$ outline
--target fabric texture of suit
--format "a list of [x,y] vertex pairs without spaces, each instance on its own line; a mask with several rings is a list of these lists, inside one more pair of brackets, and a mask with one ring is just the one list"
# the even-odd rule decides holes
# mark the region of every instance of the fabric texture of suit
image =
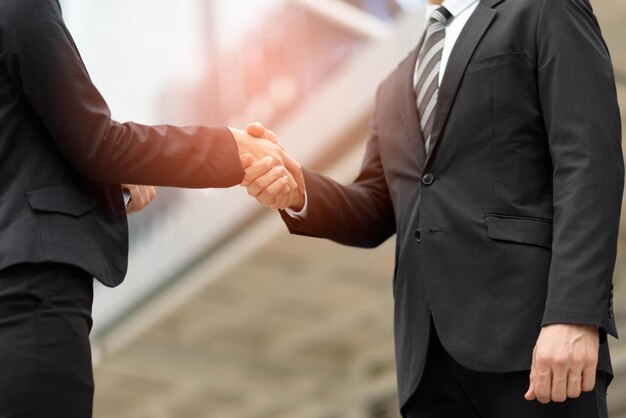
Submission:
[[[426,359],[431,316],[444,348],[463,366],[479,372],[508,372],[530,370],[532,351],[542,325],[559,323],[588,324],[600,327],[602,332],[617,336],[612,309],[612,282],[624,178],[620,119],[611,59],[588,0],[482,0],[461,34],[453,50],[439,92],[431,153],[426,157],[412,83],[418,46],[380,86],[370,136],[360,175],[353,184],[345,186],[310,171],[305,172],[308,200],[307,218],[300,220],[282,215],[292,233],[329,239],[351,246],[376,247],[396,233],[397,239],[394,280],[396,349],[400,403],[405,404],[419,384]],[[598,369],[611,373],[608,345],[602,343]]]
[[87,271],[108,286],[115,286],[123,280],[126,271],[128,246],[126,216],[119,186],[123,183],[201,188],[234,186],[242,180],[243,173],[234,139],[226,128],[151,126],[112,122],[108,106],[92,83],[75,45],[63,21],[58,0],[2,0],[0,4],[0,178],[0,269],[20,263],[56,262],[77,266]]

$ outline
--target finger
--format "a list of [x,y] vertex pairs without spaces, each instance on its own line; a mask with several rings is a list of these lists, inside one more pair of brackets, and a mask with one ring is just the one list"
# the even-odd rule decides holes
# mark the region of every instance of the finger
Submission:
[[285,174],[287,175],[288,179],[288,183],[291,187],[292,185],[293,190],[296,190],[298,187],[297,183],[292,173],[290,172],[285,168]]
[[536,399],[535,388],[536,365],[535,361],[537,348],[536,349],[536,345],[533,350],[532,357],[532,361],[531,370],[529,376],[529,388],[527,392],[524,396],[526,400],[531,401]]
[[283,157],[283,162],[288,171],[292,174],[297,184],[298,191],[302,194],[306,193],[306,189],[304,177],[301,166],[287,154],[283,152],[282,159]]
[[248,192],[250,196],[256,197],[268,187],[281,178],[286,176],[285,167],[279,166],[275,167],[266,174],[259,177],[247,186]]
[[271,207],[280,193],[288,183],[288,179],[286,175],[282,177],[270,185],[261,192],[257,197],[258,202],[264,206]]
[[534,386],[534,382],[532,382],[529,384],[529,388],[527,392],[524,396],[526,400],[531,401],[535,400],[536,398]]
[[131,201],[126,208],[126,211],[127,215],[130,215],[135,213],[139,211],[135,208],[135,206],[134,202]]
[[289,179],[289,185],[291,190],[294,191],[298,190],[299,187],[297,182],[293,174],[287,170],[287,172]]
[[288,207],[289,206],[291,190],[291,189],[288,183],[283,189],[278,197],[272,206],[272,209],[276,210],[277,209],[284,209]]
[[131,196],[131,202],[133,202],[133,205],[136,210],[140,210],[143,206],[142,200],[142,196],[141,192],[140,187],[136,185],[132,185],[129,189]]
[[276,166],[281,163],[273,157],[266,157],[254,163],[245,170],[245,175],[244,179],[241,184],[247,186],[254,181],[259,177],[266,174]]
[[582,375],[581,391],[586,392],[590,392],[594,390],[596,381],[596,369],[597,363],[592,363],[584,368]]
[[151,185],[148,189],[149,195],[149,204],[153,202],[157,195],[157,192],[156,187],[152,186]]
[[535,378],[535,394],[538,401],[545,404],[551,401],[552,382],[551,359],[541,354],[538,349],[535,362],[536,363]]
[[577,398],[581,395],[582,375],[582,370],[579,369],[575,370],[571,370],[568,376],[567,387],[567,398]]
[[139,192],[141,196],[142,210],[146,208],[149,204],[150,203],[150,199],[149,188],[145,186],[140,186],[139,188]]
[[140,195],[138,191],[138,187],[135,185],[125,185],[123,186],[130,194],[130,200],[126,208],[126,212],[128,215],[133,214],[140,211],[141,209]]
[[285,152],[285,149],[279,139],[275,132],[271,130],[266,128],[265,131],[265,137],[271,142],[279,146],[282,151]]
[[264,126],[264,125],[259,122],[256,122],[249,124],[246,129],[246,132],[250,135],[259,138],[266,138],[266,130]]
[[140,188],[143,199],[144,204],[144,208],[148,206],[151,200],[150,193],[150,188],[146,186],[145,186],[140,187]]
[[552,375],[551,400],[558,403],[564,402],[567,398],[567,385],[568,381],[567,364],[555,363],[552,370]]
[[298,191],[298,185],[293,176],[290,172],[286,170],[286,173],[288,177],[288,185],[284,188],[282,193],[277,199],[275,203],[275,209],[284,209],[290,206],[290,202],[294,199],[292,199],[292,192]]
[[254,162],[254,158],[252,154],[246,153],[240,156],[241,163],[244,170],[245,170],[251,166]]

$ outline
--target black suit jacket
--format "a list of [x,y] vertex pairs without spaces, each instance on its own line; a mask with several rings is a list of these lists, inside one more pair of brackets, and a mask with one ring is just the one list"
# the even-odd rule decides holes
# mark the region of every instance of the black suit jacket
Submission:
[[147,126],[131,123],[122,124],[112,121],[106,103],[92,83],[62,18],[58,0],[2,0],[0,4],[0,269],[22,262],[58,262],[77,266],[91,273],[106,285],[120,284],[126,272],[128,243],[126,217],[121,196],[120,183],[173,186],[196,188],[233,186],[242,180],[243,173],[234,139],[226,128]]
[[[620,118],[610,57],[588,0],[482,0],[455,45],[439,93],[431,154],[426,158],[413,89],[413,77],[417,48],[380,86],[368,145],[360,175],[352,185],[344,186],[309,171],[305,175],[308,193],[308,215],[302,222],[283,216],[292,233],[327,238],[350,246],[375,247],[397,233],[396,269],[394,279],[396,343],[400,399],[403,404],[418,385],[426,357],[429,323],[431,315],[443,345],[458,362],[471,369],[488,372],[530,370],[532,351],[542,325],[558,323],[592,324],[616,336],[612,310],[612,282],[624,178]],[[602,343],[599,369],[611,372],[607,345]]]

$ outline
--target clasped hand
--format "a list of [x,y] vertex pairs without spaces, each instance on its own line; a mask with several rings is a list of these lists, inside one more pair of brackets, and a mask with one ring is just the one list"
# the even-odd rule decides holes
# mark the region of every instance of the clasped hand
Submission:
[[275,209],[285,209],[289,208],[299,211],[304,205],[305,184],[301,166],[286,153],[274,132],[267,129],[259,123],[255,123],[248,126],[246,132],[239,130],[231,129],[238,146],[242,164],[245,171],[245,176],[242,184],[247,190],[249,195],[255,198],[263,206]]

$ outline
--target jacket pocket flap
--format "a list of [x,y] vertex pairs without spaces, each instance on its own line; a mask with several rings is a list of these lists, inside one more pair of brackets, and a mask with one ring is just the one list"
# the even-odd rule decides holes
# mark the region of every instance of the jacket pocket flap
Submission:
[[551,248],[552,240],[553,226],[551,222],[547,220],[527,218],[512,217],[496,215],[487,215],[486,219],[488,236],[492,239],[534,245]]
[[518,64],[523,62],[523,56],[518,53],[508,53],[500,55],[488,57],[475,62],[470,63],[467,68],[465,73],[468,74],[475,72],[485,70],[494,67],[513,64]]
[[61,213],[79,217],[94,209],[97,205],[94,199],[76,186],[68,185],[58,185],[35,190],[26,193],[28,201],[32,209],[37,211]]

